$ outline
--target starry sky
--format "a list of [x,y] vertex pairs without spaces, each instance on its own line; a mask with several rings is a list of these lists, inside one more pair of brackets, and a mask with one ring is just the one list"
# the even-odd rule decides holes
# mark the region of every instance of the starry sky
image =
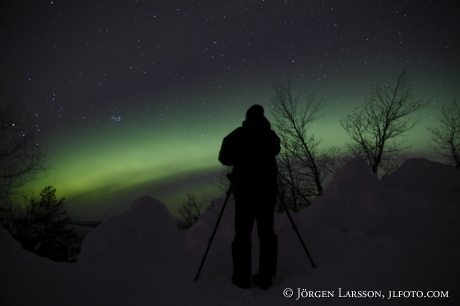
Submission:
[[343,146],[348,137],[338,123],[341,117],[363,101],[373,84],[391,82],[405,68],[411,69],[415,95],[424,99],[433,98],[432,103],[418,114],[421,119],[419,125],[407,134],[413,156],[430,157],[427,147],[429,136],[425,127],[437,124],[435,105],[459,98],[460,59],[459,55],[460,27],[455,1],[397,0],[378,1],[260,0],[231,1],[187,0],[15,1],[6,0],[0,4],[1,27],[0,102],[13,101],[24,106],[39,130],[37,141],[48,153],[48,161],[55,169],[25,187],[37,193],[49,184],[57,188],[58,197],[65,197],[70,211],[77,219],[100,220],[121,212],[138,197],[148,194],[164,202],[173,213],[188,191],[208,201],[220,193],[210,181],[222,168],[217,159],[222,139],[242,122],[247,108],[256,103],[264,106],[269,120],[269,101],[274,95],[273,82],[290,77],[294,92],[302,95],[313,94],[324,100],[323,117],[312,125],[312,131],[323,138],[323,150],[332,145]]

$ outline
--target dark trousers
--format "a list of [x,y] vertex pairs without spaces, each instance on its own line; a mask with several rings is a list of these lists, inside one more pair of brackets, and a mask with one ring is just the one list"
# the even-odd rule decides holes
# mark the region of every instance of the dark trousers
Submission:
[[274,195],[268,195],[266,189],[265,191],[235,194],[235,237],[232,246],[233,272],[232,279],[243,282],[250,282],[251,276],[251,239],[254,222],[256,220],[258,234],[260,242],[259,269],[259,274],[264,277],[270,277],[276,275],[277,253],[277,237],[274,232],[274,209],[276,198]]

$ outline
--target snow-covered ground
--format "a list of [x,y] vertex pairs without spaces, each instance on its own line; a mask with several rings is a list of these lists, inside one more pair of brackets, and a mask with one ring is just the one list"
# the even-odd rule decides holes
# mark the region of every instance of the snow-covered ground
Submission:
[[[230,280],[232,268],[230,246],[233,236],[233,205],[229,202],[198,281],[193,281],[223,202],[222,198],[188,231],[178,230],[164,204],[148,196],[139,199],[122,215],[110,218],[90,233],[85,239],[79,261],[73,264],[55,263],[22,250],[4,229],[0,229],[0,305],[283,305],[287,304],[334,305],[459,305],[460,246],[458,242],[460,231],[460,172],[452,167],[422,159],[409,159],[394,173],[379,181],[361,159],[353,159],[338,172],[322,196],[305,212],[292,215],[318,268],[312,267],[286,215],[276,215],[275,229],[279,239],[278,271],[272,288],[266,291],[254,286],[246,291],[232,285]],[[256,231],[253,233],[253,269],[257,268],[258,244]],[[446,293],[448,297],[431,298],[403,297],[409,295],[441,295]],[[374,298],[354,298],[354,294],[382,295]],[[292,288],[292,298],[285,298],[283,294],[290,293]],[[401,296],[388,299],[390,292]]]

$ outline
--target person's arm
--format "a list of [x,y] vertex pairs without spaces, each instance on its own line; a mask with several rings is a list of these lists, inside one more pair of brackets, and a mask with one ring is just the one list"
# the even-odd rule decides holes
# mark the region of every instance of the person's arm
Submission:
[[237,145],[236,142],[236,135],[237,131],[235,130],[223,139],[222,145],[219,154],[218,160],[223,164],[227,166],[233,166],[235,163],[237,157],[236,150]]

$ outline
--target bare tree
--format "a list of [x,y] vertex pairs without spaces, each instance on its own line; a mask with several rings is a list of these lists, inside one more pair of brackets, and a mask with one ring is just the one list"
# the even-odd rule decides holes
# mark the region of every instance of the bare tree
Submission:
[[212,202],[206,206],[206,198],[202,201],[198,201],[195,195],[191,193],[187,193],[186,198],[178,210],[178,216],[176,219],[176,221],[180,227],[184,228],[188,228],[192,226],[201,216],[203,212],[210,208],[214,204]]
[[12,197],[18,194],[20,188],[35,178],[39,173],[48,171],[49,167],[44,164],[46,154],[36,142],[37,127],[31,125],[31,121],[24,110],[20,109],[15,103],[10,102],[0,105],[0,215],[2,219],[7,218],[12,208]]
[[286,203],[293,211],[298,211],[311,204],[311,199],[321,195],[323,190],[323,182],[325,178],[329,173],[324,163],[324,154],[320,151],[319,146],[322,141],[309,131],[311,123],[322,117],[321,110],[323,101],[312,95],[306,97],[305,103],[298,102],[300,97],[292,92],[291,82],[288,78],[286,84],[279,81],[272,84],[276,94],[271,100],[271,112],[274,119],[274,128],[281,140],[281,152],[278,158],[280,180],[279,181],[279,194],[283,196]]
[[381,168],[384,156],[388,156],[392,157],[399,156],[411,146],[404,144],[406,140],[401,137],[419,122],[419,118],[414,118],[412,114],[428,104],[421,99],[415,99],[413,88],[409,82],[410,72],[405,68],[395,80],[393,84],[377,85],[373,86],[369,95],[364,102],[344,118],[342,118],[340,124],[351,138],[352,142],[348,144],[348,149],[352,155],[361,157],[367,161],[372,172],[377,173],[378,169]]
[[[280,133],[279,133],[282,149],[278,158],[278,166],[279,170],[278,181],[278,194],[292,211],[297,212],[310,205],[311,205],[311,199],[313,196],[311,181],[307,181],[304,177],[304,173],[306,169],[302,169],[301,164],[297,161],[296,157],[291,150],[293,144],[287,141],[285,137]],[[280,213],[284,210],[281,203],[277,203],[277,208]]]
[[459,169],[460,169],[460,108],[455,99],[451,105],[444,104],[437,108],[439,112],[440,127],[431,128],[427,126],[427,129],[432,135],[430,147],[433,152],[440,154],[447,163],[452,165]]

